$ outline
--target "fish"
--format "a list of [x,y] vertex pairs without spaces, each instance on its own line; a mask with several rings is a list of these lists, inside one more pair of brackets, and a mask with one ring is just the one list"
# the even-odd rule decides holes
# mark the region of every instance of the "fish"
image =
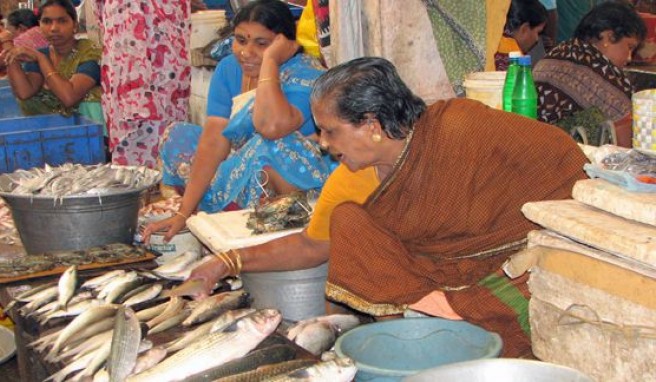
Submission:
[[139,347],[141,340],[141,330],[139,322],[133,310],[128,307],[120,306],[116,312],[115,322],[111,344],[111,349],[107,366],[110,378],[110,382],[123,382],[128,375],[130,374],[136,363]]
[[68,324],[60,334],[54,344],[52,349],[49,351],[52,357],[58,353],[61,348],[71,337],[84,328],[109,316],[113,316],[120,305],[110,304],[104,304],[106,305],[95,306],[91,308],[79,315]]
[[80,373],[75,376],[74,381],[79,381],[91,377],[105,364],[109,357],[111,353],[112,341],[106,341],[93,353],[94,355],[84,369]]
[[73,296],[75,292],[77,281],[77,265],[73,265],[66,269],[59,279],[58,284],[58,301],[60,309],[66,311],[68,303]]
[[126,283],[134,280],[138,278],[137,272],[132,271],[116,277],[102,287],[98,293],[97,298],[105,300],[109,293],[117,288]]
[[152,270],[152,272],[159,275],[164,274],[164,275],[177,273],[187,268],[191,264],[196,261],[200,258],[200,253],[197,251],[187,251],[173,258],[156,268]]
[[357,368],[354,361],[347,357],[340,357],[333,360],[320,362],[310,366],[292,371],[286,374],[280,375],[263,380],[270,382],[299,382],[303,381],[308,382],[351,382],[357,372]]
[[198,296],[204,289],[204,280],[197,279],[186,281],[180,285],[170,290],[164,291],[161,295],[169,297],[176,296],[180,297],[187,296]]
[[199,303],[197,307],[193,310],[191,314],[182,324],[184,326],[188,326],[200,323],[205,322],[229,310],[241,308],[248,306],[250,302],[250,295],[244,291],[234,291],[230,292],[224,292],[210,296]]
[[237,322],[235,326],[230,330],[212,333],[165,359],[156,366],[144,372],[128,377],[127,382],[143,382],[152,381],[161,382],[181,380],[192,375],[196,374],[244,356],[277,328],[281,321],[282,317],[279,311],[272,309],[264,309],[250,315]]
[[55,382],[62,382],[70,374],[76,371],[82,370],[88,365],[95,355],[95,353],[90,353],[75,361],[68,364],[62,369],[45,379],[44,382],[50,381],[51,380]]
[[262,365],[253,370],[248,371],[220,378],[213,381],[215,382],[259,382],[282,374],[286,374],[300,369],[315,365],[318,361],[306,358],[304,359],[294,359],[281,361],[277,363]]
[[154,347],[147,351],[143,354],[138,357],[134,367],[131,374],[138,374],[153,367],[159,363],[165,358],[168,353],[164,347],[158,346],[159,347]]
[[74,359],[78,359],[82,356],[86,355],[89,351],[93,351],[101,347],[104,343],[111,343],[112,329],[88,338],[76,346],[66,351],[64,351],[56,357],[52,358],[45,357],[46,360],[50,362],[58,362],[71,357]]
[[165,345],[169,352],[175,352],[185,347],[191,343],[208,334],[217,331],[221,331],[231,325],[237,320],[255,312],[255,309],[249,309],[244,309],[230,310],[224,313],[215,319],[199,325],[193,330],[187,332],[181,337],[172,341]]
[[44,325],[52,319],[56,318],[77,316],[91,307],[101,305],[104,303],[100,300],[94,299],[87,299],[70,305],[67,310],[57,310],[46,315],[40,320],[40,324]]
[[136,312],[137,317],[141,322],[148,321],[161,314],[168,307],[169,301],[164,302],[152,307],[143,309]]
[[[36,316],[41,318],[46,315],[54,312],[58,310],[59,305],[59,301],[52,301],[29,314],[26,316]],[[69,302],[69,306],[70,305],[76,304],[82,301],[88,300],[93,298],[93,293],[86,291],[74,295]]]
[[58,286],[54,285],[55,286],[50,287],[39,292],[34,295],[32,301],[22,307],[21,307],[19,311],[21,315],[25,316],[53,300],[57,299],[59,291]]
[[176,314],[161,322],[148,330],[148,334],[150,335],[165,331],[173,327],[177,326],[189,316],[190,311],[186,309],[183,309]]
[[4,309],[5,313],[9,311],[19,302],[27,303],[32,301],[33,296],[42,291],[51,287],[55,285],[55,283],[46,283],[48,284],[43,284],[33,288],[29,289],[18,294],[10,301]]
[[[288,343],[270,346],[260,349],[256,348],[244,356],[221,365],[186,378],[184,382],[198,382],[218,380],[223,381],[223,379],[230,380],[233,376],[237,380],[248,380],[249,376],[244,377],[242,374],[248,373],[259,369],[266,365],[272,365],[291,360],[296,356],[297,352],[296,348],[292,345]],[[297,368],[308,366],[308,363],[304,363]],[[262,378],[267,373],[261,373],[257,375]],[[281,373],[290,370],[290,369],[278,372]],[[310,363],[317,363],[313,359]],[[256,381],[260,379],[252,379]]]
[[83,289],[93,289],[91,290],[97,289],[111,280],[126,273],[125,270],[115,270],[113,271],[107,272],[101,275],[88,280],[83,283],[80,288]]
[[304,325],[298,334],[292,339],[295,343],[309,352],[314,355],[319,355],[323,352],[329,349],[334,345],[336,338],[336,334],[333,328],[328,323],[316,321],[318,322],[312,322]]
[[186,303],[182,298],[176,297],[172,297],[166,305],[166,307],[163,312],[150,320],[146,324],[148,328],[152,328],[164,321],[176,315],[185,307]]
[[144,280],[138,277],[136,278],[119,284],[114,288],[110,291],[108,293],[104,300],[105,302],[109,303],[113,303],[120,299],[120,297],[133,290],[143,284]]
[[93,378],[93,382],[109,382],[109,374],[106,369],[107,368],[103,368],[94,374]]
[[126,306],[132,306],[138,304],[142,302],[148,301],[158,296],[161,292],[163,288],[163,285],[159,283],[155,283],[146,287],[146,288],[135,294],[131,296],[126,296],[127,298],[122,304]]

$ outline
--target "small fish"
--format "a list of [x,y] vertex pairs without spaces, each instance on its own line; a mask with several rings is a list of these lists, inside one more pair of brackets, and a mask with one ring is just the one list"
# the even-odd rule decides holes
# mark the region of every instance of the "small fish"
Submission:
[[67,269],[61,276],[58,283],[58,289],[59,293],[58,298],[59,305],[61,309],[66,310],[69,301],[74,295],[77,282],[77,266],[73,265]]
[[186,303],[184,299],[177,297],[173,297],[167,304],[163,312],[147,322],[148,328],[152,328],[159,324],[176,315],[185,307]]
[[20,308],[19,313],[25,316],[36,310],[40,307],[52,301],[57,299],[59,293],[58,286],[55,285],[39,292],[34,295],[32,301]]
[[104,305],[96,306],[91,308],[79,315],[68,324],[60,334],[54,344],[50,352],[51,356],[54,357],[58,353],[62,346],[66,344],[69,339],[84,328],[107,317],[114,315],[119,306],[119,305],[106,304]]
[[128,298],[122,304],[126,306],[132,306],[140,303],[146,301],[150,300],[158,296],[161,292],[163,288],[162,284],[157,283],[151,285],[139,292]]
[[137,311],[136,314],[140,322],[145,322],[150,320],[163,313],[167,307],[170,301],[166,301],[157,305]]
[[125,274],[125,270],[114,270],[86,281],[81,285],[81,289],[96,289],[103,285],[107,283],[114,278]]
[[100,300],[94,299],[87,299],[74,304],[69,305],[68,310],[58,310],[50,313],[44,316],[42,320],[40,320],[40,324],[44,325],[54,318],[68,317],[72,317],[76,316],[89,309],[90,307],[102,305],[104,303]]
[[23,303],[31,302],[34,295],[38,293],[55,285],[54,283],[46,283],[48,284],[43,284],[33,288],[27,290],[22,292],[15,296],[11,302],[4,308],[5,312],[9,311],[19,302],[25,302]]
[[187,268],[191,264],[200,258],[200,253],[196,251],[186,251],[180,255],[170,260],[158,267],[152,270],[152,272],[159,275],[163,275],[174,274],[179,272]]
[[133,371],[132,369],[132,374],[138,374],[153,367],[162,361],[166,356],[168,354],[166,349],[160,346],[158,347],[154,347],[138,357],[135,365]]
[[150,335],[165,331],[178,325],[188,317],[190,313],[190,311],[186,309],[183,309],[175,315],[161,322],[148,330],[148,334]]
[[264,381],[268,379],[314,365],[318,362],[314,360],[305,358],[307,359],[296,359],[286,360],[276,363],[258,366],[256,369],[236,374],[224,377],[214,380],[214,382],[257,382]]
[[305,325],[293,340],[298,345],[314,355],[319,355],[323,352],[329,349],[334,345],[336,338],[336,334],[333,328],[330,324],[316,321]]

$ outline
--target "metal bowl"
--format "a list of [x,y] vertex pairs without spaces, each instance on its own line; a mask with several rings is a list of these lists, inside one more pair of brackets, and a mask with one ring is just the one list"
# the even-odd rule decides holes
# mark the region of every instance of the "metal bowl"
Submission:
[[594,382],[591,378],[577,370],[563,366],[544,362],[519,359],[483,359],[471,361],[456,363],[430,369],[404,379],[404,382],[458,381],[463,382],[495,382],[499,381],[510,382],[549,382],[553,381],[566,382]]

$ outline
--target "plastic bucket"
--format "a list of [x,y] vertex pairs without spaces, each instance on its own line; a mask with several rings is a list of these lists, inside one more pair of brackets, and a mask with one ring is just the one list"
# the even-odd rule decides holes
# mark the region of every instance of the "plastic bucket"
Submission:
[[183,229],[171,239],[168,243],[164,242],[164,236],[165,232],[156,232],[151,235],[150,242],[150,249],[163,254],[155,260],[160,264],[161,264],[187,251],[200,252],[202,248],[202,245],[198,239],[187,229]]
[[328,264],[326,263],[317,267],[294,271],[270,272],[242,273],[243,288],[253,297],[253,307],[258,309],[273,308],[280,310],[285,320],[298,321],[327,314],[326,313],[325,286],[327,276]]
[[191,14],[191,26],[190,49],[202,48],[212,41],[219,38],[218,31],[224,27],[227,23],[224,10],[209,10],[197,12]]
[[493,108],[503,110],[503,90],[506,73],[505,71],[491,71],[489,72],[476,72],[468,74],[466,76],[463,84],[465,88],[466,98],[477,100]]
[[405,318],[362,325],[349,331],[339,337],[335,345],[335,351],[340,356],[347,356],[355,360],[358,370],[354,381],[399,381],[403,378],[437,366],[478,359],[497,357],[502,348],[502,341],[499,335],[464,321],[455,321],[437,318]]

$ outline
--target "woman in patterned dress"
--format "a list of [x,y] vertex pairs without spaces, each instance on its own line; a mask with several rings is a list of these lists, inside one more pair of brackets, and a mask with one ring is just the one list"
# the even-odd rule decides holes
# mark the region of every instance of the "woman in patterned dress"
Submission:
[[263,194],[282,194],[298,190],[320,190],[332,169],[332,163],[328,156],[321,153],[316,138],[315,126],[311,116],[309,98],[314,81],[323,71],[315,60],[299,52],[299,46],[295,40],[295,23],[287,5],[277,0],[259,0],[244,6],[232,20],[234,32],[233,54],[223,59],[217,67],[212,79],[208,96],[207,119],[204,128],[186,123],[173,125],[164,136],[161,151],[164,184],[185,188],[179,213],[168,219],[149,225],[144,232],[147,241],[150,233],[166,228],[169,239],[185,225],[185,221],[197,208],[209,212],[221,211],[233,203],[242,209],[256,205]]
[[[624,74],[623,69],[630,61],[633,52],[645,37],[646,30],[643,22],[636,12],[628,5],[616,2],[607,2],[597,6],[585,15],[579,24],[572,39],[563,42],[558,45],[534,67],[533,74],[539,95],[538,106],[538,119],[553,124],[560,124],[563,120],[574,117],[578,113],[599,110],[605,118],[616,123],[616,130],[628,123],[630,127],[631,98],[633,87],[628,77]],[[618,130],[618,143],[630,146],[630,129],[624,129],[627,134],[621,134]]]

